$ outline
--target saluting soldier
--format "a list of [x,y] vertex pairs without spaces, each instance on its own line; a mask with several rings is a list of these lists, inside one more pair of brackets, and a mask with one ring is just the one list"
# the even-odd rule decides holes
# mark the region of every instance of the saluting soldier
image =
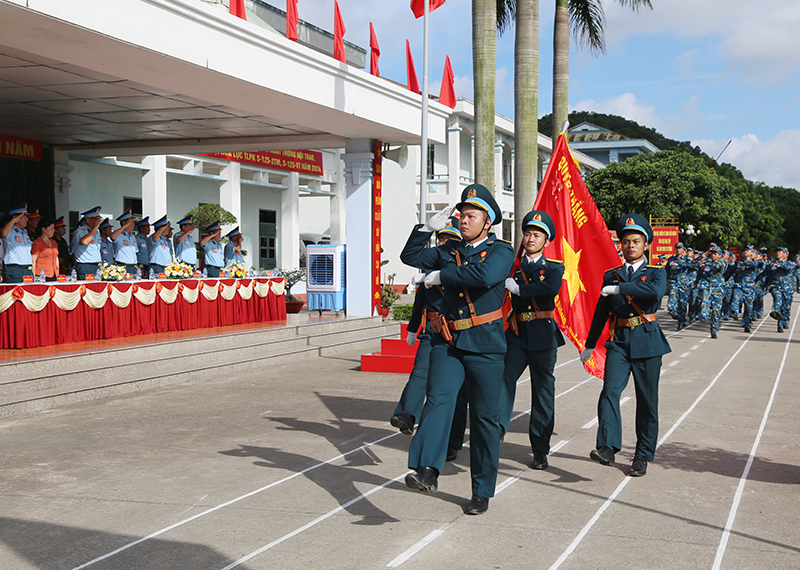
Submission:
[[173,259],[171,243],[168,236],[170,225],[166,215],[153,223],[154,231],[153,235],[148,237],[149,259],[149,267],[153,270],[155,277],[164,272],[166,267]]
[[104,218],[98,229],[100,236],[100,248],[101,264],[114,265],[114,255],[113,244],[110,238],[113,232],[113,228],[109,218]]
[[239,229],[239,225],[227,234],[229,241],[224,248],[224,262],[225,266],[229,266],[234,263],[244,263],[244,258],[241,252],[242,235]]
[[554,426],[555,398],[555,378],[554,373],[558,347],[566,343],[554,320],[555,298],[561,288],[564,271],[563,262],[544,258],[543,249],[556,237],[556,228],[550,215],[543,211],[535,210],[524,216],[522,223],[522,246],[524,250],[523,258],[514,277],[506,279],[506,288],[512,295],[513,312],[508,316],[509,326],[506,335],[508,349],[504,361],[504,372],[505,396],[501,421],[504,432],[508,431],[513,409],[517,381],[525,368],[529,367],[532,398],[529,426],[529,439],[533,455],[532,469],[547,469],[550,440]]
[[620,218],[615,227],[620,238],[625,261],[622,266],[608,270],[604,275],[603,286],[594,314],[590,331],[580,358],[583,363],[588,362],[605,325],[609,324],[610,339],[606,344],[606,356],[603,385],[598,404],[598,425],[596,447],[589,456],[600,464],[614,466],[615,454],[621,450],[622,430],[620,408],[620,397],[632,373],[636,389],[636,429],[637,441],[630,476],[645,476],[648,462],[653,462],[658,433],[658,386],[663,355],[669,353],[671,349],[655,317],[666,288],[666,275],[663,268],[647,265],[645,254],[653,238],[652,227],[642,215],[628,214]]
[[188,216],[178,222],[180,232],[175,235],[173,242],[177,261],[184,263],[196,268],[198,261],[196,248],[192,233],[196,228],[191,216]]
[[137,235],[136,233],[137,253],[137,262],[143,272],[147,271],[149,266],[149,250],[148,239],[151,229],[149,221],[149,215],[136,222]]
[[114,259],[117,264],[125,266],[126,272],[132,275],[136,273],[137,255],[137,243],[134,235],[132,231],[134,227],[134,220],[132,210],[129,208],[116,219],[120,224],[120,228],[111,235],[114,248]]
[[87,274],[95,275],[101,261],[100,236],[98,229],[102,222],[102,218],[100,213],[101,207],[97,206],[83,213],[81,222],[73,235],[71,250],[76,260],[76,271],[78,280],[85,280]]
[[3,243],[5,270],[5,283],[22,283],[25,276],[32,276],[32,257],[31,252],[32,242],[26,229],[28,219],[27,202],[9,210],[9,220],[0,230],[0,235],[3,239]]
[[[411,281],[417,288],[412,309],[412,313],[407,326],[407,343],[412,346],[419,340],[413,368],[396,408],[390,420],[391,425],[397,428],[404,434],[412,434],[416,421],[421,415],[425,398],[431,348],[431,337],[433,333],[429,325],[431,319],[437,318],[442,311],[443,290],[441,286],[429,288],[424,287],[425,272],[414,276]],[[458,229],[458,218],[453,216],[447,221],[447,226],[436,234],[439,247],[443,245],[449,240],[461,241],[461,235]]]
[[446,208],[424,224],[414,228],[401,255],[401,260],[408,265],[430,270],[424,281],[426,287],[443,286],[445,291],[442,315],[431,321],[431,326],[436,333],[433,338],[425,405],[409,451],[409,468],[415,471],[406,476],[407,487],[432,493],[438,489],[438,477],[444,464],[448,439],[458,392],[466,382],[470,413],[472,498],[465,513],[475,515],[487,512],[489,500],[494,494],[499,460],[501,389],[503,381],[503,360],[506,349],[502,309],[505,290],[504,284],[513,263],[514,253],[512,246],[489,232],[491,226],[502,222],[502,213],[491,192],[482,185],[472,184],[465,188],[456,207],[461,213],[459,228],[463,239],[460,243],[450,242],[439,248],[426,248],[432,232],[442,230],[454,208]]
[[221,225],[219,221],[215,221],[207,229],[208,234],[202,237],[200,244],[204,251],[204,259],[207,277],[218,278],[221,270],[224,265],[224,253],[219,241],[221,234]]

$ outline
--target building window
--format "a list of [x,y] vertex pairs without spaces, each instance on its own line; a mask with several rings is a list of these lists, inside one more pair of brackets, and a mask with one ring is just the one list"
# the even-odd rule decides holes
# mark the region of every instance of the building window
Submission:
[[259,217],[259,223],[276,223],[276,211],[272,210],[260,210]]
[[435,149],[434,145],[429,145],[428,148],[427,174],[427,178],[432,179],[434,175],[434,167]]
[[133,215],[140,217],[142,216],[142,198],[123,197],[123,211],[128,211],[126,210],[131,209]]

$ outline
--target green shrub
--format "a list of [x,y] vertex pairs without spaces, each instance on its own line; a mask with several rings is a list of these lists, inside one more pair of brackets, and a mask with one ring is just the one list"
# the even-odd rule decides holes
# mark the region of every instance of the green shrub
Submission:
[[391,319],[394,320],[406,321],[410,320],[413,308],[413,304],[401,304],[403,305],[396,304],[393,308]]

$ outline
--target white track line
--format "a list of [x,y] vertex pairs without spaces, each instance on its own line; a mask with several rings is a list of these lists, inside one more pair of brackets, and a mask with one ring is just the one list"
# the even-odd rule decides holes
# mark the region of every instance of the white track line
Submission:
[[[623,480],[595,514],[583,528],[572,542],[562,554],[550,568],[549,570],[556,570],[561,566],[577,547],[603,513],[614,501],[619,494],[632,479],[626,476]],[[666,440],[688,416],[711,389],[729,366],[742,350],[747,343],[754,335],[765,321],[765,317],[750,335],[745,339],[740,347],[731,357],[725,365],[706,388],[689,408],[676,422],[657,444],[656,449],[662,445]]]
[[719,570],[727,545],[729,537],[738,509],[746,482],[758,447],[770,413],[784,368],[792,338],[798,319],[798,315],[796,314],[785,348],[783,356],[774,384],[771,394],[762,419],[759,429],[742,475],[735,493],[733,503],[719,545],[712,568],[712,570]]

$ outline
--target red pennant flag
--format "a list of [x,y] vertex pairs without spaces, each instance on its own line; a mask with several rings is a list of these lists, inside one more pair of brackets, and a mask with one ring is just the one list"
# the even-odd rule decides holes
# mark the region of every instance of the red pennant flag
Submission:
[[335,0],[335,11],[334,34],[334,58],[341,62],[346,63],[344,43],[343,37],[346,31],[337,0]]
[[[584,343],[588,335],[595,307],[600,296],[604,271],[620,265],[620,260],[604,220],[583,181],[567,143],[565,134],[560,133],[533,209],[543,210],[553,218],[558,236],[544,251],[546,257],[563,261],[565,266],[562,286],[556,301],[556,321],[564,334],[581,352],[585,347]],[[607,327],[596,345],[592,359],[583,366],[592,375],[603,378],[606,355],[604,343],[609,339]]]
[[421,93],[413,59],[410,47],[410,43],[406,39],[407,55],[406,53],[407,73],[407,83],[408,89],[416,93]]
[[229,13],[240,18],[246,20],[246,14],[244,0],[231,0],[229,6]]
[[[424,16],[424,0],[411,0],[410,5],[416,19]],[[444,4],[445,0],[429,0],[429,13],[432,12],[439,7]]]
[[444,105],[453,108],[456,106],[456,97],[454,89],[454,76],[449,57],[447,55],[439,98],[439,102]]
[[371,52],[370,69],[370,73],[375,76],[379,76],[378,62],[380,55],[380,50],[372,22],[370,22],[370,44]]
[[298,19],[297,2],[299,0],[287,0],[286,9],[287,16],[286,17],[286,38],[293,41],[298,41],[297,29],[299,18]]

